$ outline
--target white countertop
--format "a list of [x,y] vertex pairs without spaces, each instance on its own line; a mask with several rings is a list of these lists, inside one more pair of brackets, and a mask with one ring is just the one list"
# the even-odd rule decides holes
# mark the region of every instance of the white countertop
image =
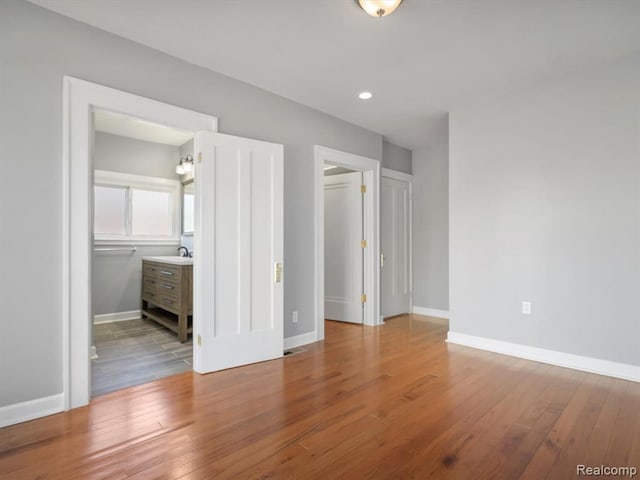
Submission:
[[193,265],[193,258],[188,257],[174,256],[143,256],[143,260],[180,265]]

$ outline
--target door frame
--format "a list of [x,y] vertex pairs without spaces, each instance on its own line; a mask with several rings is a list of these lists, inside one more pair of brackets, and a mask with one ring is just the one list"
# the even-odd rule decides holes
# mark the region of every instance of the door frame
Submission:
[[367,299],[364,305],[364,325],[373,326],[384,324],[380,314],[380,281],[379,218],[379,200],[381,164],[378,160],[321,146],[315,144],[314,149],[314,268],[315,275],[314,282],[314,294],[315,328],[317,340],[324,340],[324,173],[323,169],[325,162],[352,170],[363,172],[367,193],[364,198],[364,213],[363,218],[365,235],[367,242],[363,263],[364,271],[364,288]]
[[[403,182],[408,184],[409,196],[409,203],[408,207],[409,213],[409,251],[408,249],[409,279],[410,301],[408,313],[412,313],[413,309],[413,207],[412,203],[413,199],[413,174],[403,172],[387,168],[382,168],[381,176],[387,178]],[[381,315],[382,313],[382,305],[381,307]]]
[[[92,318],[91,297],[92,222],[93,122],[92,112],[96,109],[103,109],[192,132],[203,130],[217,131],[218,125],[217,117],[183,108],[68,76],[63,76],[62,167],[62,293],[61,305],[62,331],[62,385],[65,410],[89,404],[90,398],[90,361],[89,354],[91,343],[89,326]],[[196,256],[194,264],[199,262]]]

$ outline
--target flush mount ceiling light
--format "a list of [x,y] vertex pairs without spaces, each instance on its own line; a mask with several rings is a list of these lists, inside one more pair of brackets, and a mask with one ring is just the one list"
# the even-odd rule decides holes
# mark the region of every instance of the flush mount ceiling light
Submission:
[[362,100],[368,100],[372,98],[373,96],[372,92],[364,91],[358,94],[358,97]]
[[399,5],[401,4],[402,0],[356,0],[362,9],[370,15],[375,16],[380,18],[388,15],[394,12]]
[[181,175],[191,172],[193,169],[193,159],[192,155],[187,155],[181,158],[178,165],[176,167],[176,174]]

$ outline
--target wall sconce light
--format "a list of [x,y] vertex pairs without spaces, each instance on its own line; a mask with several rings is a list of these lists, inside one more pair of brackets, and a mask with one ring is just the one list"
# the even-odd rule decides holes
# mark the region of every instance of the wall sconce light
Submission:
[[193,159],[192,155],[186,155],[185,157],[181,157],[178,165],[177,165],[175,170],[177,175],[182,175],[193,171]]
[[370,15],[381,18],[390,14],[394,12],[399,5],[401,4],[402,0],[356,0],[362,9]]

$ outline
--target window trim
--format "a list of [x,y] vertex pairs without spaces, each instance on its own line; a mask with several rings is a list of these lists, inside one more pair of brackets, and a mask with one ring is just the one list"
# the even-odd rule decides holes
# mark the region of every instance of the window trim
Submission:
[[94,186],[127,188],[126,201],[125,223],[127,231],[131,232],[131,188],[170,193],[170,228],[171,234],[167,236],[147,236],[126,234],[122,235],[116,235],[96,234],[92,231],[94,245],[179,245],[181,229],[181,202],[180,198],[181,184],[179,180],[130,174],[118,172],[99,170],[94,171]]

